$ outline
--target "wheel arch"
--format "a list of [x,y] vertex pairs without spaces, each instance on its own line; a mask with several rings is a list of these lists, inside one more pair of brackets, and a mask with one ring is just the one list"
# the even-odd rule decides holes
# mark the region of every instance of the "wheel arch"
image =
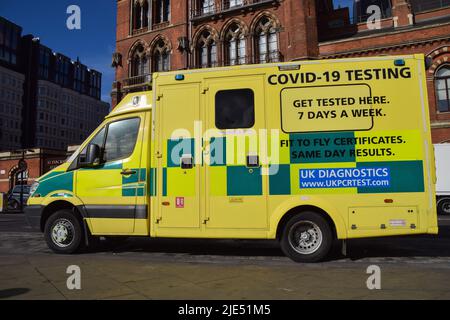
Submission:
[[42,212],[40,224],[41,233],[42,232],[44,231],[46,222],[51,215],[60,210],[67,209],[67,210],[71,210],[74,216],[78,218],[82,225],[83,227],[83,218],[81,213],[77,208],[75,205],[68,201],[62,200],[57,200],[55,201],[50,203],[45,206]]
[[315,202],[315,201],[300,203],[296,202],[296,204],[290,201],[282,205],[277,209],[271,220],[271,225],[272,225],[270,237],[273,238],[279,239],[284,226],[290,218],[299,213],[308,211],[310,212],[314,212],[323,217],[329,224],[336,239],[347,239],[347,234],[344,220],[335,208],[325,203]]

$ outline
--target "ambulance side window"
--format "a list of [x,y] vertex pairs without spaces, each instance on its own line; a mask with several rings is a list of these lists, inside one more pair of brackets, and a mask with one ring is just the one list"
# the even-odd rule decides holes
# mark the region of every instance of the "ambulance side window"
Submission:
[[140,118],[132,118],[111,123],[108,127],[107,135],[106,140],[104,151],[104,161],[109,162],[121,159],[124,159],[132,155],[135,148],[136,143],[140,125]]
[[255,123],[255,117],[254,92],[250,89],[238,89],[234,90],[226,90],[217,92],[215,99],[215,121],[217,129],[244,129],[253,127]]

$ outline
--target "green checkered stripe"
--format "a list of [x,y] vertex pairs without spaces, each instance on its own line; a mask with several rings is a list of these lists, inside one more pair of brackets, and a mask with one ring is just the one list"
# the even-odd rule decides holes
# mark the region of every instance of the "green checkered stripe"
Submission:
[[[355,149],[354,145],[337,146],[333,145],[318,147],[313,145],[300,147],[294,143],[287,147],[280,147],[280,158],[279,163],[272,163],[269,168],[269,195],[283,195],[298,194],[300,190],[299,181],[291,178],[300,170],[301,165],[306,165],[315,169],[328,168],[330,164],[340,163],[345,164],[354,163],[357,168],[389,168],[391,176],[391,183],[389,187],[372,188],[364,187],[356,188],[358,194],[382,193],[423,192],[424,186],[423,161],[357,162],[355,158],[350,151]],[[216,146],[211,149],[209,174],[210,178],[210,194],[214,195],[235,196],[257,196],[263,194],[263,181],[265,177],[261,175],[261,168],[249,168],[244,165],[227,164],[227,137],[220,137],[211,139],[210,144]],[[179,168],[182,154],[194,154],[195,139],[174,140],[167,141],[168,158],[163,171],[163,196],[171,196],[168,185],[169,177],[173,168]],[[310,140],[327,138],[333,141],[337,138],[355,138],[354,132],[339,132],[341,133],[313,134],[288,134],[288,139],[293,141],[304,140]],[[321,154],[332,154],[340,150],[345,150],[345,156],[316,157],[309,159],[294,156],[301,151],[304,153],[313,152],[321,149]],[[333,194],[333,188],[326,191]],[[155,187],[151,187],[152,191],[156,193]],[[156,176],[156,171],[152,174]]]
[[[244,165],[226,165],[226,138],[222,137],[217,137],[210,140],[209,144],[217,147],[211,149],[210,162],[210,168],[211,176],[210,184],[214,185],[213,189],[219,190],[215,195],[234,196],[255,196],[263,194],[262,187],[262,183],[261,168],[248,168]],[[181,158],[184,154],[188,154],[195,155],[195,139],[181,139],[179,140],[167,140],[167,147],[168,152],[166,164],[162,171],[163,188],[162,192],[163,196],[182,196],[182,194],[171,194],[169,185],[170,175],[175,173],[180,166]],[[187,183],[186,188],[193,187],[192,183]],[[200,163],[205,164],[204,158]]]
[[[271,174],[269,177],[269,193],[272,195],[281,195],[298,194],[300,190],[299,181],[292,179],[293,174],[297,174],[301,165],[316,169],[329,168],[329,164],[333,164],[340,163],[345,164],[354,163],[357,168],[388,168],[391,175],[391,183],[389,187],[378,187],[380,188],[364,187],[356,188],[359,194],[418,192],[424,192],[424,174],[423,161],[399,161],[377,162],[357,162],[355,156],[350,156],[355,153],[349,152],[355,149],[355,145],[348,145],[340,146],[332,145],[319,147],[311,145],[299,147],[295,142],[286,148],[280,148],[280,155],[284,153],[279,164],[272,164],[270,168]],[[355,138],[354,132],[338,132],[340,133],[294,134],[289,134],[288,139],[292,141],[311,141],[327,138],[332,140],[339,139]],[[309,159],[298,157],[300,150],[303,154],[312,153],[320,149],[321,157],[316,157]],[[345,150],[345,156],[338,155],[338,150]],[[335,156],[324,157],[325,151],[329,154],[335,154]],[[333,193],[333,189],[331,189],[326,192]]]

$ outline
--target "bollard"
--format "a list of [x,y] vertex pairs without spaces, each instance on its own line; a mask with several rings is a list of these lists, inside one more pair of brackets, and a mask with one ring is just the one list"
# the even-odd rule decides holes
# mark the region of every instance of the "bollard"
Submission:
[[6,203],[7,203],[6,199],[6,195],[4,193],[0,193],[0,213],[1,213],[5,212],[7,208],[6,207]]

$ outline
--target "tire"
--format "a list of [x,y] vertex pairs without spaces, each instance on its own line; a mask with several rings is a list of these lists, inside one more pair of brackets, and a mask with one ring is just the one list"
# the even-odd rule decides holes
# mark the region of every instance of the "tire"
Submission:
[[9,201],[8,200],[8,204],[7,206],[8,210],[12,211],[16,211],[19,210],[20,204],[19,206],[19,202],[13,199]]
[[83,229],[81,221],[75,216],[73,214],[71,210],[64,209],[57,211],[49,217],[45,224],[44,236],[48,246],[51,250],[58,254],[71,254],[76,252],[81,248],[84,237]]
[[438,214],[443,215],[450,215],[450,198],[442,198],[438,201],[437,206]]
[[290,258],[295,262],[310,263],[322,261],[330,252],[333,242],[333,234],[327,221],[321,216],[314,212],[304,212],[296,215],[289,219],[285,225],[281,236],[280,243],[281,248],[285,255]]

